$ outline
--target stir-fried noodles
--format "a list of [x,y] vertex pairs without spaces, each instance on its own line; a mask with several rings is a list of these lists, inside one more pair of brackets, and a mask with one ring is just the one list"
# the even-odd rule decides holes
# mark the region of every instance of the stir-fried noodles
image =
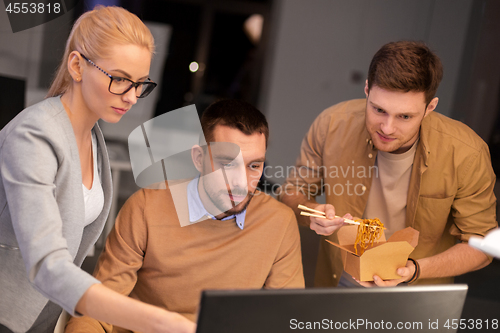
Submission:
[[381,237],[384,225],[378,218],[373,219],[361,219],[356,221],[361,223],[358,227],[357,232],[356,240],[354,245],[356,254],[358,254],[358,244],[360,247],[360,255],[362,255],[367,248],[374,245],[372,244]]

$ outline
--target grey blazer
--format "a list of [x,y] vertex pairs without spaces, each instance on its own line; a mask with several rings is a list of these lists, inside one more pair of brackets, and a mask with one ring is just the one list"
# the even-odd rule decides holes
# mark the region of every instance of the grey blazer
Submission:
[[111,205],[112,191],[110,166],[103,136],[97,124],[94,128],[98,144],[97,160],[105,198],[103,211],[93,223],[84,228],[84,209],[81,168],[78,149],[72,126],[59,97],[52,97],[24,110],[0,131],[0,323],[17,332],[23,332],[30,328],[49,299],[74,315],[75,306],[83,294],[91,285],[100,282],[80,268],[85,256],[101,234]]

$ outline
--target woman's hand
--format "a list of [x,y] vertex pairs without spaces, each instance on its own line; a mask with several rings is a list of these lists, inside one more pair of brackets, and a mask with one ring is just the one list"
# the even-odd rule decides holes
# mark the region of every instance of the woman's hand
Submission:
[[196,324],[190,321],[181,315],[177,313],[159,309],[162,310],[158,314],[158,320],[148,332],[149,333],[195,333],[196,329]]

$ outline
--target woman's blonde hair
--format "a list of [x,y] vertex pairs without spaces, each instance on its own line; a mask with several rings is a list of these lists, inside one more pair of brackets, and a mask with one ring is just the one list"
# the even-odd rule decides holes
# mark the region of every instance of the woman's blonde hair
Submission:
[[54,79],[48,92],[47,97],[52,97],[60,95],[64,93],[70,88],[72,80],[68,70],[67,64],[68,58],[71,52],[76,51],[80,52],[90,59],[99,59],[108,56],[110,45],[119,45],[130,44],[142,46],[148,49],[153,57],[155,47],[152,34],[142,21],[135,15],[123,8],[112,6],[108,7],[98,6],[92,10],[81,15],[75,23],[71,31],[67,41],[64,54]]

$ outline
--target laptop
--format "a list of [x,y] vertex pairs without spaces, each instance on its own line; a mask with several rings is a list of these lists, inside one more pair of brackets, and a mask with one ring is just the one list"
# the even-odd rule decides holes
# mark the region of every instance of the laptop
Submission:
[[416,286],[377,288],[327,288],[268,290],[209,290],[202,293],[196,333],[279,333],[283,332],[339,330],[343,332],[377,332],[389,330],[404,331],[456,332],[461,315],[468,288],[465,284],[448,285]]

